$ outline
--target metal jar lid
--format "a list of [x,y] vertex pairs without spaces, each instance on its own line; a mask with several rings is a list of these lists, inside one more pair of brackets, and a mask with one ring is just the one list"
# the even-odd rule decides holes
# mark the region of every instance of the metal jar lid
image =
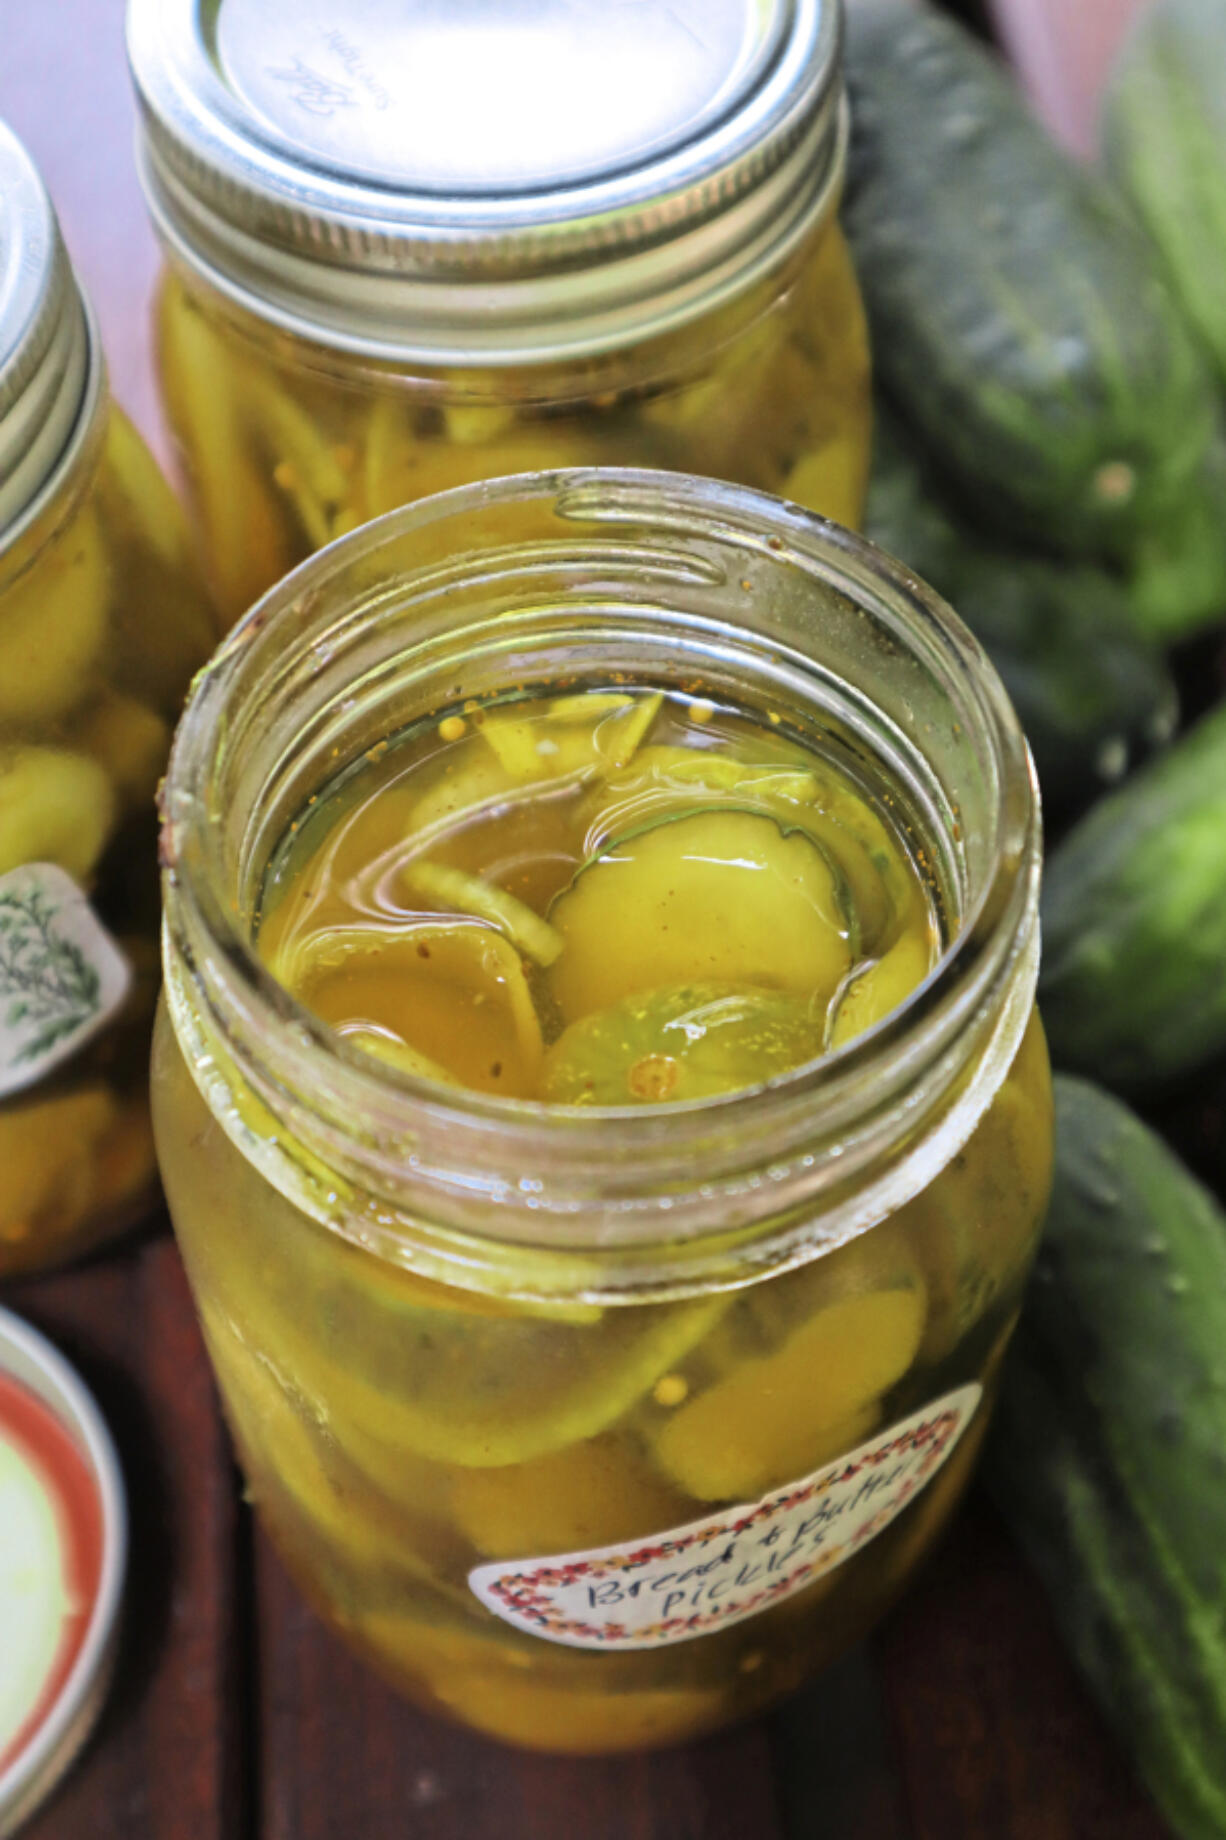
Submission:
[[32,160],[8,127],[0,121],[0,548],[10,541],[62,461],[82,420],[82,413],[99,371],[89,318],[61,238],[54,210]]
[[0,1591],[3,1666],[0,1699],[0,1840],[7,1840],[53,1790],[85,1742],[105,1698],[114,1659],[127,1549],[126,1505],[116,1451],[96,1405],[74,1369],[45,1339],[7,1309],[0,1308]]
[[785,260],[830,206],[843,169],[846,128],[841,79],[841,0],[458,0],[277,0],[129,0],[128,49],[142,109],[141,163],[148,200],[164,240],[221,292],[267,321],[338,348],[405,363],[523,363],[605,352],[674,328],[736,295]]

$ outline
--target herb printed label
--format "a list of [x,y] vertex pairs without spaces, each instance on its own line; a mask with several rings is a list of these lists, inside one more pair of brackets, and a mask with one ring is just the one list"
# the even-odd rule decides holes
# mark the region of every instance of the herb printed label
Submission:
[[99,921],[75,881],[56,865],[31,863],[0,877],[0,1100],[33,1084],[70,1057],[107,1022],[124,1001],[131,983],[130,965]]
[[859,1551],[894,1519],[945,1462],[980,1405],[982,1387],[972,1383],[941,1398],[822,1469],[763,1498],[640,1542],[545,1558],[495,1562],[472,1569],[469,1586],[488,1608],[521,1631],[561,1644],[608,1651],[653,1648],[702,1636],[764,1611],[800,1591]]

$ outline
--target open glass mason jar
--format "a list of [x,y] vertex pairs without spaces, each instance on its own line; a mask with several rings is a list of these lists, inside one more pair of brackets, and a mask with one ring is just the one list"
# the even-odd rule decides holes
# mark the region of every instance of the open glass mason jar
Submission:
[[[200,678],[177,738],[164,794],[166,1008],[155,1046],[155,1119],[163,1178],[223,1396],[255,1499],[289,1566],[326,1617],[409,1694],[500,1738],[548,1749],[600,1751],[673,1741],[761,1708],[858,1636],[896,1594],[949,1516],[981,1436],[1046,1201],[1052,1141],[1048,1065],[1034,1006],[1039,820],[1025,745],[996,677],[966,630],[912,577],[848,532],[751,490],[665,473],[590,470],[465,487],[391,515],[309,561],[251,612]],[[750,1082],[766,1031],[754,1033],[733,1089],[672,1103],[654,1082],[617,1104],[540,1102],[454,1073],[485,1025],[475,1001],[431,1051],[452,1065],[437,1078],[370,1024],[348,1035],[274,977],[265,944],[290,898],[281,868],[313,830],[323,850],[294,891],[314,901],[340,831],[405,734],[468,742],[495,727],[501,761],[531,729],[515,712],[551,698],[540,764],[507,793],[490,756],[453,755],[426,795],[436,816],[475,796],[509,839],[558,792],[580,702],[619,725],[644,688],[655,721],[671,699],[710,733],[727,709],[762,713],[766,750],[823,739],[887,811],[939,905],[942,947],[910,996],[845,1043],[820,1036],[801,1064]],[[743,773],[724,757],[709,797],[733,780],[735,856],[779,787],[796,802],[786,847],[801,849],[837,809],[798,768]],[[565,924],[558,900],[535,930],[524,920],[508,841],[502,879],[467,910],[509,986],[548,932]],[[364,1015],[374,884],[343,871],[363,915],[329,943]],[[788,950],[790,884],[770,894],[762,1002]],[[446,926],[435,919],[400,966],[406,979],[431,977]],[[375,878],[385,886],[412,808],[392,801]],[[678,751],[642,741],[634,764],[679,774]],[[633,896],[602,923],[611,959],[622,952]],[[703,794],[687,767],[680,819],[709,824]],[[740,910],[729,902],[694,930],[738,936]],[[690,855],[705,874],[714,831]]]
[[103,361],[93,323],[72,273],[48,197],[26,152],[0,123],[0,1279],[60,1262],[128,1225],[151,1200],[157,1181],[147,1102],[148,1041],[158,981],[155,790],[190,673],[208,652],[213,627],[178,506],[139,437],[107,397]]
[[129,50],[142,108],[144,186],[169,259],[157,316],[162,381],[223,612],[230,620],[307,553],[372,516],[449,487],[501,474],[584,463],[675,467],[778,491],[847,524],[859,522],[870,439],[868,358],[859,293],[835,215],[846,159],[838,0],[554,0],[510,9],[498,0],[435,8],[365,0],[338,16],[322,1],[271,9],[260,0],[129,0]]

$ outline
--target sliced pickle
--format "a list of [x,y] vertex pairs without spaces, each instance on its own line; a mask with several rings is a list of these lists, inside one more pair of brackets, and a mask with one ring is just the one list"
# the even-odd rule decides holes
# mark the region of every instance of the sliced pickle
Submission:
[[550,1102],[574,1105],[620,1105],[701,1099],[761,1084],[822,1053],[825,1024],[824,1010],[813,1013],[805,1000],[794,993],[751,989],[714,983],[689,985],[637,994],[571,1024],[546,1054],[543,1097]]
[[104,461],[98,476],[98,512],[113,546],[115,577],[123,583],[123,593],[112,600],[109,679],[125,694],[169,717],[176,717],[190,678],[215,646],[217,620],[198,574],[183,511],[140,435],[114,404],[108,422]]
[[66,714],[90,687],[107,634],[110,587],[109,566],[98,522],[92,508],[84,508],[24,574],[0,594],[0,721],[23,726],[48,722]]
[[82,718],[78,739],[81,748],[106,770],[128,808],[150,807],[168,756],[171,736],[168,724],[144,703],[115,691],[106,691]]
[[451,1505],[457,1525],[479,1552],[488,1557],[541,1556],[604,1545],[619,1540],[659,1533],[684,1522],[688,1511],[686,1499],[649,1469],[623,1440],[605,1435],[529,1461],[500,1468],[470,1469],[454,1477]]
[[551,991],[567,1021],[610,1007],[628,995],[690,980],[754,984],[803,992],[815,1007],[824,1007],[849,970],[856,953],[856,927],[846,884],[823,850],[799,830],[784,831],[770,816],[736,810],[713,810],[668,817],[611,845],[584,866],[550,908],[549,918],[562,937],[565,950],[548,975]]
[[877,1421],[882,1396],[907,1373],[919,1348],[925,1320],[925,1294],[917,1285],[848,1294],[832,1302],[794,1329],[780,1347],[758,1358],[744,1358],[712,1384],[688,1398],[663,1419],[654,1435],[655,1454],[664,1472],[687,1493],[704,1502],[748,1499],[824,1465],[867,1435]]
[[625,776],[609,780],[610,794],[637,787],[645,773],[665,785],[691,794],[695,786],[714,791],[725,791],[751,798],[780,799],[799,804],[813,804],[819,795],[820,781],[813,769],[772,762],[747,760],[711,749],[700,750],[673,745],[657,745],[641,749]]
[[487,715],[480,731],[482,739],[493,751],[501,768],[516,786],[543,780],[561,778],[584,772],[594,772],[599,765],[590,733],[566,724],[559,724],[557,733],[551,732],[541,718],[522,719],[504,715]]
[[168,410],[189,463],[206,543],[208,566],[227,624],[300,560],[286,521],[247,437],[240,405],[245,380],[229,347],[175,282],[164,289],[159,306],[158,331]]
[[441,491],[480,480],[519,473],[547,471],[592,461],[590,446],[556,428],[523,424],[507,426],[501,409],[452,407],[453,426],[462,430],[465,439],[421,435],[415,425],[416,409],[410,401],[385,393],[373,403],[366,426],[363,477],[367,516],[371,517]]
[[481,813],[499,808],[503,803],[524,797],[522,785],[509,774],[497,757],[478,737],[473,737],[412,805],[408,828],[413,835],[453,825],[462,826]]
[[6,1102],[0,1111],[0,1270],[4,1269],[6,1244],[22,1248],[29,1241],[40,1240],[53,1252],[56,1240],[66,1239],[97,1203],[98,1157],[119,1112],[118,1102],[106,1086],[96,1083],[71,1092]]
[[881,958],[857,972],[848,982],[836,1006],[830,1031],[829,1046],[836,1048],[864,1033],[898,1008],[926,977],[935,960],[935,941],[926,933],[922,935],[908,931]]
[[317,549],[341,533],[343,517],[351,491],[351,481],[341,462],[337,447],[279,381],[265,371],[252,366],[242,396],[276,486],[289,501],[309,543]]
[[94,760],[66,750],[22,746],[0,754],[0,876],[26,863],[55,863],[82,884],[88,882],[110,836],[115,817],[116,800],[109,776]]
[[446,1079],[474,1089],[527,1097],[535,1088],[543,1052],[540,1024],[518,952],[498,931],[478,921],[433,919],[320,930],[282,940],[271,961],[275,975],[337,1029],[365,1029],[379,1036],[389,1056],[398,1044],[440,1066]]
[[[740,809],[759,810],[785,827],[803,830],[834,860],[851,889],[860,929],[862,951],[876,950],[898,930],[896,903],[909,898],[909,886],[898,872],[898,849],[871,813],[849,806],[836,782],[825,772],[780,760],[747,760],[712,750],[658,746],[642,748],[624,772],[616,773],[592,788],[585,805],[587,843],[592,854],[610,833],[620,834],[672,810],[691,810],[698,790],[712,795],[712,806],[727,802]],[[847,824],[854,809],[856,823]]]
[[934,1362],[950,1355],[1002,1297],[1018,1291],[1035,1243],[1036,1226],[1045,1212],[1052,1171],[1052,1110],[1050,1074],[1041,1027],[1035,1013],[1008,1076],[966,1146],[896,1216],[899,1230],[907,1234],[924,1269],[932,1305],[923,1345],[923,1359]]
[[863,437],[858,432],[836,435],[804,454],[791,469],[779,487],[781,497],[852,529],[859,528],[863,514],[864,495],[868,472],[868,451]]
[[[437,1287],[439,1308],[387,1288],[388,1309],[372,1309],[371,1289],[356,1284],[335,1287],[320,1297],[316,1318],[307,1312],[268,1323],[267,1343],[304,1393],[326,1408],[336,1440],[375,1481],[393,1476],[401,1453],[467,1468],[499,1468],[540,1458],[610,1429],[707,1334],[726,1308],[725,1299],[607,1311],[594,1324],[553,1320],[511,1303],[472,1309],[464,1297]],[[384,1273],[374,1274],[381,1291]]]
[[423,860],[411,860],[402,871],[403,880],[411,891],[437,904],[442,909],[470,915],[498,929],[524,956],[543,966],[551,965],[562,951],[562,941],[554,929],[522,901],[498,886],[454,867]]
[[392,1562],[434,1583],[433,1553],[416,1554],[401,1511],[380,1510],[369,1489],[353,1479],[339,1450],[325,1413],[303,1396],[292,1379],[247,1339],[240,1325],[207,1296],[201,1303],[202,1327],[224,1396],[228,1418],[258,1487],[267,1473],[319,1536],[367,1568]]

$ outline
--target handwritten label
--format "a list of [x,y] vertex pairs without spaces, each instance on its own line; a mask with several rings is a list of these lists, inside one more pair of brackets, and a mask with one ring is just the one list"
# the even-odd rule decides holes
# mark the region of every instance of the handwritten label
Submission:
[[131,983],[131,966],[98,919],[76,882],[55,864],[28,864],[0,877],[0,1100],[33,1084],[70,1057],[105,1025],[126,998]]
[[762,1498],[640,1542],[545,1558],[493,1562],[471,1570],[469,1587],[491,1611],[524,1632],[564,1645],[609,1651],[653,1648],[713,1633],[786,1600],[851,1557],[883,1530],[931,1479],[951,1453],[981,1402],[982,1388],[973,1383],[944,1396],[833,1463]]

